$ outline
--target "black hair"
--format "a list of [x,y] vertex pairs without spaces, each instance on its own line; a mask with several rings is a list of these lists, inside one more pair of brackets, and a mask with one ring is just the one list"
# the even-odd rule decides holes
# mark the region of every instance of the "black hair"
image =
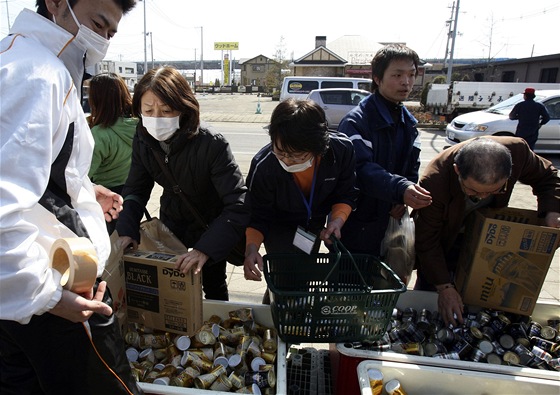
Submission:
[[454,159],[461,178],[464,179],[471,178],[477,182],[483,184],[491,185],[510,177],[512,168],[512,160],[510,151],[507,147],[491,139],[477,137],[468,142],[459,150]]
[[[114,2],[118,4],[123,11],[123,15],[127,13],[136,5],[136,0],[114,0]],[[41,15],[46,18],[51,19],[51,15],[48,10],[46,5],[45,0],[36,0],[37,13]],[[70,7],[74,8],[74,5],[80,0],[68,0]]]
[[[414,64],[416,71],[416,76],[418,73],[418,67],[420,60],[418,54],[413,50],[402,44],[388,44],[379,50],[374,57],[371,63],[372,67],[372,76],[382,80],[386,70],[393,60],[411,60]],[[376,90],[378,86],[374,79],[372,78],[372,92]]]
[[298,100],[290,98],[279,103],[274,110],[271,116],[271,121],[268,129],[272,144],[280,143],[284,152],[309,152],[315,155],[323,155],[327,150],[329,143],[329,136],[325,113],[322,107],[311,100]]
[[200,113],[199,104],[195,97],[195,95],[186,79],[177,69],[171,66],[164,66],[147,71],[137,84],[134,91],[132,109],[134,115],[140,118],[142,113],[141,104],[142,97],[147,91],[151,91],[164,103],[172,109],[181,113],[180,124],[180,128],[193,136],[198,133],[198,128],[200,121]]

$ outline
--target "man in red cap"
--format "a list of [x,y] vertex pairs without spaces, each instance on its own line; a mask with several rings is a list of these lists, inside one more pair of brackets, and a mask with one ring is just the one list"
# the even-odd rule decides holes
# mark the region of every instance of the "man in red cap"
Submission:
[[545,124],[551,119],[545,107],[542,103],[534,101],[535,95],[535,89],[527,87],[524,92],[524,101],[521,102],[515,105],[509,115],[509,119],[514,120],[519,120],[515,135],[526,140],[532,150],[533,150],[538,137],[538,133],[540,126]]

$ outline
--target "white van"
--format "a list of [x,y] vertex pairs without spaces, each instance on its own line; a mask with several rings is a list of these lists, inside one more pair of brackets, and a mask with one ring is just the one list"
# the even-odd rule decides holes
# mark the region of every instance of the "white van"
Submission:
[[330,88],[350,88],[371,91],[371,79],[358,78],[336,77],[297,76],[289,76],[284,77],[279,100],[282,101],[291,97],[298,99],[305,99],[312,90]]

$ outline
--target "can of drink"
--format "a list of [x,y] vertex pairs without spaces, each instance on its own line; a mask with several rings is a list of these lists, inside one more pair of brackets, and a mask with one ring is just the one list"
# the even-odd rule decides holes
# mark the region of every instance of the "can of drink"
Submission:
[[241,388],[244,386],[244,380],[238,375],[234,372],[231,372],[229,376],[228,377],[230,381],[232,384],[232,388],[236,389],[240,389]]
[[251,361],[250,365],[252,370],[255,371],[259,371],[261,365],[266,365],[266,361],[261,357],[254,357]]
[[462,337],[466,340],[472,345],[476,345],[477,343],[483,339],[483,335],[479,328],[475,327],[470,327],[462,333]]
[[500,356],[503,356],[506,350],[501,345],[499,341],[495,340],[491,342],[495,353]]
[[446,359],[455,360],[460,360],[460,357],[458,353],[456,352],[449,352],[447,353],[441,353],[435,354],[431,357],[436,358]]
[[411,322],[415,324],[417,321],[417,310],[409,307],[404,309],[403,312],[401,320],[403,323],[406,322]]
[[486,355],[486,359],[487,363],[496,365],[500,365],[502,364],[502,360],[501,356],[496,353],[491,353]]
[[390,395],[407,395],[406,391],[402,388],[401,383],[396,379],[394,379],[389,381],[385,384],[385,388],[386,392]]
[[479,350],[483,352],[485,355],[490,353],[494,351],[494,347],[491,341],[487,340],[483,340],[479,342],[477,346]]
[[490,321],[491,319],[491,315],[487,312],[483,310],[479,311],[476,317],[476,320],[480,325],[482,327],[486,326]]
[[179,335],[174,338],[174,343],[178,350],[183,351],[187,350],[190,346],[191,342],[189,337],[184,335]]
[[209,389],[213,391],[220,391],[229,392],[232,388],[232,383],[228,376],[225,374],[221,374],[221,375],[217,377],[215,381],[212,384]]
[[427,309],[422,309],[416,323],[417,327],[425,333],[430,334],[433,329],[431,322],[431,311]]
[[526,323],[522,322],[515,322],[509,327],[507,332],[515,339],[520,338],[527,338],[528,340],[528,332],[529,330]]
[[274,330],[270,329],[266,329],[264,333],[263,342],[263,350],[268,353],[275,353],[277,349],[277,339]]
[[372,395],[380,395],[382,394],[383,384],[383,376],[382,372],[376,369],[368,369],[367,373],[370,385],[370,387],[372,391]]
[[531,340],[531,344],[535,345],[549,352],[553,350],[557,344],[552,341],[543,338],[537,337],[533,337],[529,340]]
[[512,349],[515,344],[515,341],[513,337],[509,334],[504,334],[500,336],[499,341],[500,345],[506,350]]
[[457,340],[456,335],[451,328],[442,328],[437,332],[436,336],[437,340],[441,341],[442,343],[447,345],[449,344],[453,344]]
[[184,387],[193,387],[194,383],[194,379],[200,375],[200,372],[195,368],[188,366],[180,373],[176,376],[171,378],[170,383],[171,386]]
[[504,332],[506,329],[511,323],[511,322],[508,317],[503,314],[499,314],[491,320],[490,325],[494,331],[495,334],[498,335]]
[[413,343],[408,343],[404,344],[404,350],[406,354],[423,356],[424,354],[422,343],[418,342],[411,342]]
[[531,351],[535,356],[535,357],[548,363],[552,360],[552,355],[541,348],[534,345]]
[[270,370],[271,371],[254,371],[245,373],[244,377],[245,385],[255,384],[260,388],[271,388],[275,387],[276,383],[276,377],[274,371]]
[[424,354],[425,355],[430,357],[435,355],[436,354],[442,354],[447,352],[447,350],[443,343],[436,339],[432,340],[423,344]]
[[494,329],[490,326],[484,326],[480,328],[481,333],[482,333],[484,338],[490,341],[494,340],[496,336],[496,333]]
[[170,382],[170,377],[166,376],[162,376],[164,377],[158,377],[154,379],[153,384],[156,385],[163,385],[168,386]]
[[465,359],[466,358],[471,354],[473,350],[473,346],[466,340],[462,338],[459,338],[453,345],[451,349],[452,352],[454,352],[458,353],[461,359]]
[[485,358],[486,354],[482,351],[480,349],[476,348],[476,350],[475,348],[471,354],[470,359],[470,360],[474,362],[479,362],[483,360]]
[[257,395],[261,395],[262,393],[260,388],[255,384],[252,384],[248,386],[245,386],[237,390],[236,393],[253,394]]
[[138,360],[139,354],[139,353],[136,348],[132,347],[128,347],[125,352],[128,360],[130,362],[135,362]]
[[138,332],[136,331],[128,331],[125,335],[125,342],[131,346],[138,348],[139,346],[139,342],[140,336]]
[[542,326],[541,331],[541,335],[540,337],[546,340],[553,341],[554,341],[557,335],[557,331],[551,326],[547,325],[546,326]]
[[540,337],[541,335],[541,333],[542,325],[535,321],[531,321],[529,329],[528,337]]
[[502,359],[505,364],[515,366],[520,366],[520,359],[518,355],[515,352],[511,351],[506,351]]
[[142,362],[142,361],[147,360],[151,362],[151,363],[155,363],[156,359],[155,354],[152,348],[148,348],[143,350],[139,353],[138,359]]
[[261,353],[261,358],[263,358],[267,364],[273,364],[276,360],[277,353]]

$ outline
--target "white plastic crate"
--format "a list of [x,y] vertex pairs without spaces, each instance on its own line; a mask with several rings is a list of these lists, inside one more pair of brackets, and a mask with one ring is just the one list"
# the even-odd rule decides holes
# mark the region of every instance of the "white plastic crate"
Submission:
[[[355,349],[349,343],[337,343],[335,348],[338,352],[337,393],[342,394],[340,389],[356,387],[354,373],[357,365],[364,360],[379,360],[428,366],[466,371],[485,372],[510,376],[552,380],[557,387],[556,395],[560,394],[560,372],[526,367],[520,367],[504,365],[496,365],[487,363],[445,359],[397,353]],[[408,291],[401,294],[396,306],[401,309],[409,307],[419,311],[424,308],[437,312],[437,293],[421,291]],[[538,302],[532,314],[532,319],[540,323],[546,323],[548,319],[560,317],[560,304],[552,303]]]
[[[386,361],[364,360],[357,366],[357,374],[361,395],[373,395],[370,385],[367,372],[368,369],[377,369],[383,373],[383,387],[389,380],[397,379],[406,393],[417,395],[449,395],[484,394],[501,395],[524,394],[550,394],[558,395],[560,390],[558,383],[550,380],[490,373],[411,364]],[[386,394],[385,387],[382,394]]]
[[[203,300],[203,320],[208,319],[211,315],[215,314],[223,318],[228,317],[228,312],[245,307],[251,307],[255,321],[267,327],[274,328],[269,305],[265,305],[215,301],[211,300]],[[203,394],[214,395],[227,395],[233,392],[203,390],[195,388],[187,388],[170,386],[156,385],[148,383],[138,383],[146,395],[199,395]],[[276,364],[276,394],[283,395],[287,393],[286,360],[286,344],[278,337],[278,342]]]

